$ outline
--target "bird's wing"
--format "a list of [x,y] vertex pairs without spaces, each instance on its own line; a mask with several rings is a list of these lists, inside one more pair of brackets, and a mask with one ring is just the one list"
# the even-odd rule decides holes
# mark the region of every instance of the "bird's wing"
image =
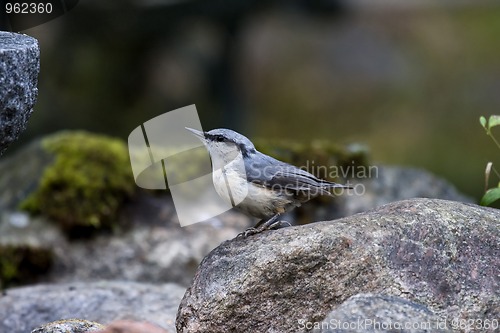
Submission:
[[314,192],[318,194],[330,194],[327,189],[345,186],[319,179],[313,175],[306,171],[263,154],[258,153],[258,157],[245,164],[246,172],[248,181],[278,190],[305,191]]

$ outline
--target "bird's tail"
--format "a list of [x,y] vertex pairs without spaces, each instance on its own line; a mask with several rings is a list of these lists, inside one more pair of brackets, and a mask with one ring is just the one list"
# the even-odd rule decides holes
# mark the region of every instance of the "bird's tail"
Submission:
[[326,195],[333,196],[333,195],[330,191],[330,190],[335,189],[353,189],[354,187],[348,184],[348,185],[339,184],[334,182],[331,182],[323,180],[321,183],[321,189],[320,191],[322,195]]
[[339,184],[334,182],[324,181],[324,179],[321,183],[323,188],[329,188],[327,189],[336,188],[351,189],[355,188],[354,187],[348,184],[348,185]]

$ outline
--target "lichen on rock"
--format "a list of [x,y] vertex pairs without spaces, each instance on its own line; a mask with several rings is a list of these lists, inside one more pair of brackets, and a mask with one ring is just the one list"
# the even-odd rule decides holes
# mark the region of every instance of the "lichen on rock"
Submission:
[[29,212],[42,214],[57,222],[66,231],[83,227],[99,228],[111,226],[118,209],[125,199],[132,194],[134,187],[126,145],[121,140],[80,131],[78,132],[62,132],[45,138],[42,142],[43,149],[54,156],[54,160],[44,171],[37,188],[25,200],[20,203],[20,208]]

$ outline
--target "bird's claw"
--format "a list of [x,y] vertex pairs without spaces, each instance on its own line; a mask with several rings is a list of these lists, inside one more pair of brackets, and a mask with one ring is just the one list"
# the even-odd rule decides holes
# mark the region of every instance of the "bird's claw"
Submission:
[[257,227],[251,227],[240,233],[235,237],[237,238],[241,238],[239,237],[245,238],[262,232],[268,230],[275,230],[286,227],[290,227],[291,225],[289,222],[285,221],[275,221],[269,225],[263,224],[256,228]]
[[240,238],[241,237],[245,238],[252,235],[256,234],[260,232],[257,228],[251,227],[252,228],[248,228],[244,231],[240,233],[236,236],[236,238]]

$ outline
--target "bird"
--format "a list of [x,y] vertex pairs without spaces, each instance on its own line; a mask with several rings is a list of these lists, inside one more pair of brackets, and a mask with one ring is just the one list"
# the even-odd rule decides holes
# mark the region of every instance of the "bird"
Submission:
[[302,169],[269,156],[258,151],[250,139],[239,133],[230,129],[220,128],[205,132],[187,127],[185,128],[200,139],[208,151],[212,164],[212,178],[215,190],[221,198],[246,215],[261,219],[255,226],[247,229],[237,236],[247,237],[268,230],[280,229],[291,224],[285,221],[280,221],[280,216],[319,195],[333,195],[329,190],[338,188],[345,189],[353,189],[348,185],[343,185],[321,179]]

